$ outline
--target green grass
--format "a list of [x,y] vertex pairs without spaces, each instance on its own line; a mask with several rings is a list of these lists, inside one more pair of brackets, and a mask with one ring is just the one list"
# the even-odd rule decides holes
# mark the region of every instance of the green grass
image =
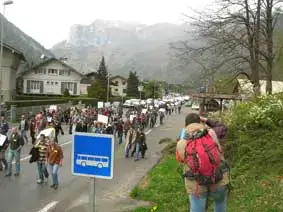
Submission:
[[[148,175],[131,193],[131,197],[147,201],[154,202],[158,209],[157,211],[185,211],[187,207],[188,203],[188,195],[186,195],[184,186],[182,178],[178,169],[179,165],[174,156],[166,156]],[[150,208],[139,208],[134,211],[139,212],[150,211]]]
[[[230,162],[232,167],[231,172],[233,190],[230,193],[228,201],[228,212],[252,212],[256,211],[265,212],[283,212],[283,203],[282,199],[283,193],[283,133],[282,128],[271,132],[264,130],[258,130],[250,132],[246,132],[238,134],[236,142],[227,141],[227,144],[225,145],[227,157]],[[181,167],[175,159],[175,156],[171,154],[164,157],[158,165],[149,173],[147,178],[144,180],[132,191],[131,196],[137,199],[153,202],[153,206],[159,207],[154,211],[175,212],[183,212],[188,211],[189,203],[188,196],[185,191],[184,183],[180,175],[181,171]],[[151,211],[151,208],[138,208],[133,212],[142,212]],[[209,211],[213,211],[210,207]]]

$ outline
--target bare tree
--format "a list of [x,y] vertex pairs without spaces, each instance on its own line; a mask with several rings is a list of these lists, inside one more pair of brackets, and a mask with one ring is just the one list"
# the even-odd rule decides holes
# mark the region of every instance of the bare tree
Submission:
[[[171,45],[175,53],[183,60],[186,58],[193,62],[194,58],[201,58],[204,62],[210,54],[218,61],[218,68],[237,76],[241,74],[247,75],[253,85],[253,90],[256,95],[260,95],[260,77],[264,75],[269,82],[267,88],[268,93],[272,93],[272,72],[274,60],[274,46],[273,42],[274,36],[274,28],[277,17],[274,12],[274,0],[221,0],[216,3],[220,8],[212,14],[194,11],[197,15],[185,15],[189,24],[196,31],[195,36],[199,38],[203,41],[203,46],[198,46],[192,45],[192,42],[184,41]],[[278,4],[282,0],[276,0]]]

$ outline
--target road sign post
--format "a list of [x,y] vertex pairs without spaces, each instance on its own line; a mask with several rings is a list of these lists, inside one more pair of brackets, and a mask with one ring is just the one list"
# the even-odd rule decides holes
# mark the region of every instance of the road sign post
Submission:
[[90,183],[89,206],[89,212],[95,212],[95,178],[108,179],[113,179],[114,159],[114,139],[113,135],[96,134],[84,133],[76,133],[73,135],[72,162],[72,174],[76,176],[81,176],[90,177]]
[[89,194],[89,212],[95,212],[95,177],[94,177],[90,178]]

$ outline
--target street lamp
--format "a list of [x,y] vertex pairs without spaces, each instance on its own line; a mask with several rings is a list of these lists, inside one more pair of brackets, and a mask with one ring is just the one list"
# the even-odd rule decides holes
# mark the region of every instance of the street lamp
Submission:
[[3,17],[1,23],[1,41],[0,46],[1,44],[0,51],[0,60],[1,76],[1,102],[2,100],[2,83],[3,85],[2,80],[3,64],[3,48],[4,32],[5,10],[6,6],[13,4],[13,1],[11,0],[7,0],[3,2],[3,11],[2,13]]
[[140,101],[141,99],[141,94],[143,90],[143,88],[144,88],[142,84],[141,83],[138,87],[138,91],[140,92]]
[[109,102],[109,98],[110,86],[110,74],[108,71],[108,77],[107,81],[108,79],[107,84],[107,102]]

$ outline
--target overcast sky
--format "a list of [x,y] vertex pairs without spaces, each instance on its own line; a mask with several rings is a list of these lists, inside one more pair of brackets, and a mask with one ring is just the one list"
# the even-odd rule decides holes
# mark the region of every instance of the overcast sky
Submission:
[[181,19],[181,13],[186,12],[188,6],[195,8],[203,8],[211,0],[14,0],[14,4],[7,6],[5,14],[6,18],[13,23],[23,31],[39,42],[47,48],[51,48],[55,44],[63,40],[67,39],[70,26],[77,24],[89,24],[96,19],[131,21],[147,24],[154,24],[160,22],[180,23]]

